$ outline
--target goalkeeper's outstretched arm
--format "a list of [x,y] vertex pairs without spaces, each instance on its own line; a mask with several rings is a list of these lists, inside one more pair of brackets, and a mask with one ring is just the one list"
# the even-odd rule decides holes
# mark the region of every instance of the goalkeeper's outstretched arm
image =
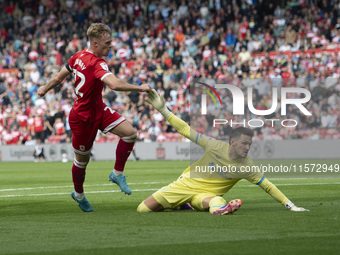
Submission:
[[196,142],[198,134],[194,129],[190,128],[190,126],[185,122],[170,111],[169,111],[165,105],[163,97],[158,95],[158,93],[153,89],[152,91],[148,93],[148,98],[150,98],[145,101],[149,103],[162,114],[177,131],[179,133],[193,142]]
[[188,124],[178,117],[172,113],[165,119],[177,130],[178,134],[179,133],[185,137],[189,139],[193,142],[195,142],[198,134],[195,130],[191,128]]
[[[306,209],[301,207],[298,207],[285,196],[277,187],[266,178],[263,176],[260,181],[256,183],[258,185],[271,196],[277,201],[279,202],[291,211],[310,211]],[[253,182],[255,180],[253,179],[247,179],[251,182]]]

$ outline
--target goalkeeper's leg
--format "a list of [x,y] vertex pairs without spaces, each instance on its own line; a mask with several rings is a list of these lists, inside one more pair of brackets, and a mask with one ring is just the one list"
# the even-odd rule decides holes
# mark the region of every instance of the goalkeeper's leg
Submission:
[[163,211],[166,209],[171,209],[189,201],[192,194],[186,192],[185,187],[183,188],[181,184],[175,182],[168,185],[157,191],[145,200],[138,206],[137,211],[140,212],[151,212],[149,211],[158,212]]
[[151,212],[149,211],[157,212],[162,211],[166,209],[173,209],[190,201],[191,201],[192,197],[198,193],[196,191],[188,187],[181,182],[176,181],[164,187],[157,191],[139,205],[137,209],[138,212]]
[[138,206],[137,211],[138,212],[156,212],[163,211],[164,209],[164,207],[151,195],[150,197],[145,200]]

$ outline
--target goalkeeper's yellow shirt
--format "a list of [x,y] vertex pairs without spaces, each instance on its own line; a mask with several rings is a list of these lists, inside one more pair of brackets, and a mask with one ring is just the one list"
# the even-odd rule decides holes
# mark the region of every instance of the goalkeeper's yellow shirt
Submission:
[[[249,156],[234,160],[230,158],[228,153],[229,147],[228,143],[211,138],[201,134],[190,128],[190,126],[182,120],[173,114],[172,114],[166,118],[169,122],[179,133],[198,145],[203,148],[204,154],[201,158],[185,170],[176,182],[181,182],[185,185],[196,190],[201,193],[213,193],[221,196],[230,190],[236,183],[242,179],[245,179],[254,184],[258,185],[279,202],[284,205],[289,199],[259,171],[245,172],[247,171],[240,172],[239,169],[245,169],[246,166],[253,167],[253,161]],[[211,168],[217,170],[219,166],[223,170],[232,169],[238,169],[237,173],[230,171],[211,172]]]

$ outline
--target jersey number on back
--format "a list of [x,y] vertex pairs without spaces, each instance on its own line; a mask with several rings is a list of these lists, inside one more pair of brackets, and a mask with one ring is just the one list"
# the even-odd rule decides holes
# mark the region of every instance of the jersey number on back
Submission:
[[80,81],[76,87],[75,90],[76,95],[80,95],[78,96],[83,97],[83,93],[79,91],[84,84],[85,82],[85,78],[84,74],[83,74],[75,69],[73,69],[73,73],[76,81],[78,75],[79,79],[80,77]]

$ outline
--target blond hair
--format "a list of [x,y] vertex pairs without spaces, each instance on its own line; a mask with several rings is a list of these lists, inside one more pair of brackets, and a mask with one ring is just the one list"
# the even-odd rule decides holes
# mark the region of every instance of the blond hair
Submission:
[[90,41],[94,39],[100,39],[105,33],[111,34],[111,29],[106,25],[102,23],[92,23],[88,29],[87,31],[87,35]]

